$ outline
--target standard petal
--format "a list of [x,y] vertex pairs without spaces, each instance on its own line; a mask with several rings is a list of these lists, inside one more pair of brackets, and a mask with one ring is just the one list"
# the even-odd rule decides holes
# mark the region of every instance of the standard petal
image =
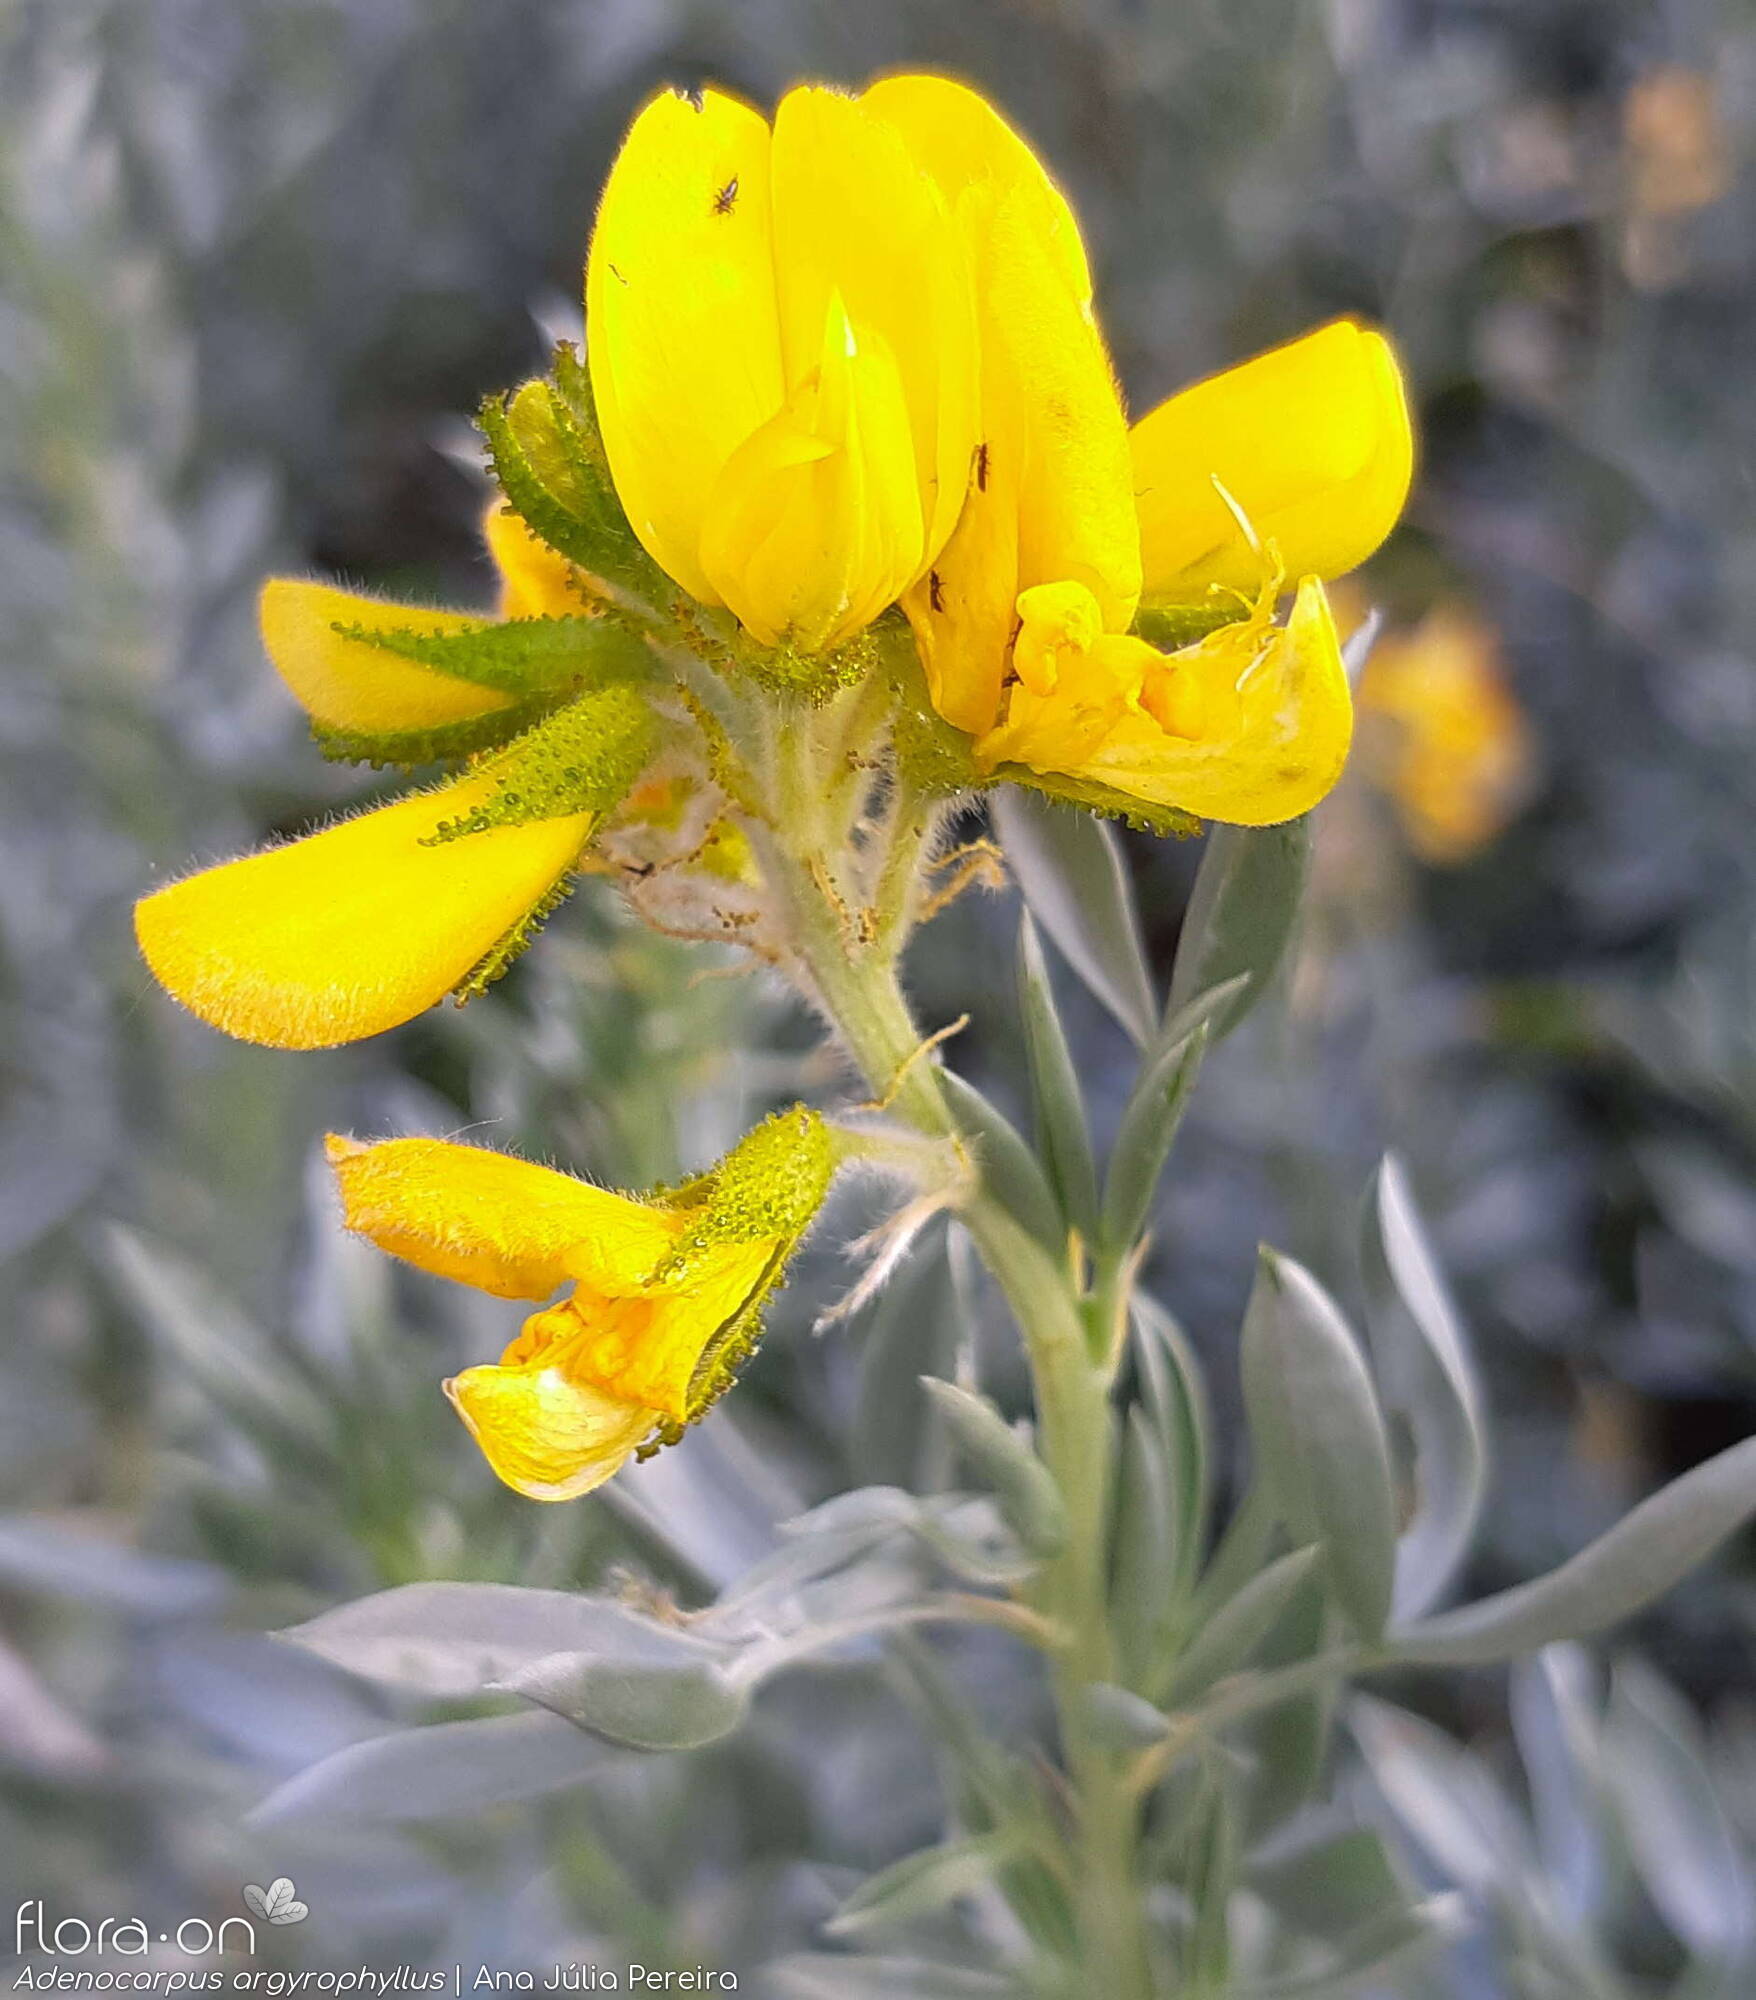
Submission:
[[547,1299],[564,1283],[585,1278],[635,1291],[676,1243],[678,1217],[547,1167],[488,1149],[426,1138],[402,1138],[370,1144],[331,1134],[325,1146],[342,1198],[345,1225],[387,1252],[430,1272],[505,1298]]
[[1274,541],[1286,572],[1333,578],[1362,563],[1390,533],[1406,499],[1413,469],[1413,435],[1405,390],[1394,354],[1382,334],[1351,321],[1338,321],[1176,394],[1135,425],[1131,438],[1146,597],[1190,601],[1214,584],[1254,594],[1263,566],[1214,483],[1224,485],[1263,543]]
[[861,104],[901,132],[914,159],[931,175],[953,208],[972,185],[989,189],[995,199],[1013,195],[1028,207],[1032,234],[1049,249],[1069,290],[1086,302],[1093,296],[1091,275],[1073,210],[1027,144],[985,99],[966,86],[941,76],[905,74],[879,80],[860,97]]
[[581,571],[534,535],[524,521],[502,500],[495,500],[486,511],[482,526],[487,548],[501,578],[499,614],[502,619],[579,616],[589,605],[581,589]]
[[428,668],[346,635],[338,627],[371,631],[412,630],[435,636],[474,632],[491,622],[477,615],[384,602],[304,579],[272,578],[264,585],[259,602],[260,628],[269,659],[316,724],[336,731],[377,733],[427,729],[492,713],[513,704],[510,696]]
[[699,547],[707,495],[732,451],[779,410],[785,395],[772,248],[769,127],[756,111],[725,94],[707,90],[697,102],[667,91],[650,102],[636,120],[609,175],[591,242],[586,283],[588,359],[603,440],[617,490],[637,535],[652,556],[684,589],[705,602],[719,602],[700,564]]
[[159,982],[203,1021],[245,1041],[292,1050],[336,1046],[398,1026],[440,1000],[528,915],[573,867],[597,817],[588,813],[501,827],[431,846],[422,844],[441,826],[496,798],[500,780],[488,771],[347,819],[323,831],[178,881],[140,901],[134,914],[139,945]]

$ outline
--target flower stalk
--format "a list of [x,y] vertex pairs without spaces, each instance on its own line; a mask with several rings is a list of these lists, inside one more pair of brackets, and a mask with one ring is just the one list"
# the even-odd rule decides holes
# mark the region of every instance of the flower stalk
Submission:
[[[1059,1637],[1048,1652],[1077,1856],[1075,1887],[1081,1958],[1099,1989],[1125,2000],[1150,2000],[1153,1988],[1137,1869],[1139,1803],[1123,1756],[1104,1740],[1095,1720],[1092,1692],[1113,1679],[1114,1663],[1106,1599],[1111,1505],[1116,1475],[1111,1396],[1121,1348],[1108,1331],[1124,1316],[1133,1258],[1115,1260],[1096,1296],[1082,1293],[1073,1258],[1057,1260],[1018,1225],[980,1180],[978,1158],[973,1185],[957,1211],[1019,1325],[1033,1381],[1039,1453],[1067,1505],[1067,1537],[1028,1589],[1031,1607]],[[835,775],[820,759],[833,731],[782,726],[775,730],[776,809],[762,846],[784,896],[790,939],[829,1022],[879,1103],[925,1138],[953,1137],[958,1129],[900,982],[900,961],[907,928],[897,921],[852,934],[834,866],[840,829],[826,822],[822,801],[835,797]],[[874,820],[862,859],[872,879],[919,884],[922,859],[929,851],[938,810],[893,773],[891,809]]]

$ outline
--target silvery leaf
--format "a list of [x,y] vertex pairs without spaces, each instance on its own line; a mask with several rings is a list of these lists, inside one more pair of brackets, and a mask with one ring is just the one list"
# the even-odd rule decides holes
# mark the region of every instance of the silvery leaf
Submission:
[[987,809],[1030,910],[1084,982],[1142,1048],[1152,1039],[1158,1011],[1141,939],[1132,886],[1119,840],[1112,828],[1092,814],[1052,804],[1018,787],[1005,787],[990,796]]
[[1363,1638],[1375,1641],[1389,1612],[1395,1557],[1395,1519],[1387,1438],[1371,1382],[1357,1344],[1330,1298],[1303,1267],[1264,1249],[1246,1315],[1241,1341],[1244,1391],[1258,1474],[1266,1480],[1293,1535],[1320,1544],[1332,1589]]
[[1727,1449],[1652,1495],[1579,1555],[1542,1577],[1398,1631],[1389,1640],[1397,1659],[1427,1665],[1486,1664],[1533,1652],[1556,1641],[1582,1637],[1626,1619],[1678,1582],[1756,1511],[1756,1438]]

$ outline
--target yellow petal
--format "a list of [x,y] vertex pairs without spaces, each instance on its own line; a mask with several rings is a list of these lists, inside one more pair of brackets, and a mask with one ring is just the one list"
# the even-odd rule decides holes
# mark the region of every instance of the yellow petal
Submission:
[[1147,597],[1171,600],[1197,598],[1212,584],[1254,593],[1263,567],[1213,483],[1217,479],[1238,503],[1262,542],[1274,541],[1286,571],[1334,578],[1364,561],[1387,536],[1401,512],[1413,472],[1413,437],[1406,396],[1394,354],[1381,334],[1350,321],[1338,321],[1176,394],[1135,425],[1131,441]]
[[775,1263],[779,1247],[773,1240],[715,1245],[697,1257],[677,1284],[648,1291],[638,1301],[602,1296],[589,1285],[580,1287],[568,1303],[530,1321],[527,1333],[541,1321],[567,1336],[568,1372],[683,1422],[695,1413],[692,1389],[702,1356],[751,1303]]
[[134,912],[139,945],[159,982],[202,1020],[240,1039],[272,1047],[310,1049],[351,1042],[406,1022],[454,989],[573,867],[594,823],[591,813],[493,829],[433,847],[420,844],[441,825],[496,797],[500,779],[485,772],[356,816],[304,838],[186,878],[143,899]]
[[856,334],[836,293],[820,333],[820,360],[782,411],[735,452],[713,488],[702,546],[703,566],[717,591],[751,633],[767,645],[789,640],[808,651],[835,645],[884,611],[915,573],[922,555],[924,527],[904,389],[893,357],[877,337]]
[[656,1427],[655,1412],[608,1395],[588,1383],[576,1381],[558,1367],[480,1366],[445,1382],[444,1389],[496,1474],[508,1485],[531,1500],[562,1501],[583,1495],[613,1476]]
[[707,90],[698,103],[668,91],[648,103],[631,128],[607,182],[591,243],[586,284],[588,358],[603,440],[618,492],[636,534],[656,561],[692,596],[718,603],[698,555],[707,496],[732,451],[779,410],[785,396],[772,248],[768,126],[758,113],[727,95]]
[[[773,142],[774,255],[787,383],[795,389],[818,362],[823,329],[838,297],[862,353],[887,353],[900,388],[918,495],[919,526],[905,573],[871,581],[868,591],[888,604],[918,576],[950,535],[963,503],[978,429],[978,334],[973,278],[949,204],[893,124],[872,113],[868,102],[809,86],[789,92],[776,112]],[[868,437],[865,446],[891,457],[903,441]]]
[[424,729],[488,714],[511,705],[512,697],[433,670],[336,632],[337,624],[374,631],[402,629],[440,636],[477,631],[490,621],[468,614],[383,602],[303,579],[273,578],[262,589],[259,608],[261,633],[268,656],[290,689],[317,723],[336,730],[372,733]]
[[987,188],[995,199],[1014,195],[1029,209],[1031,234],[1048,247],[1069,290],[1086,302],[1092,297],[1092,282],[1075,215],[1028,145],[978,93],[950,79],[931,75],[904,74],[879,80],[861,96],[861,104],[901,132],[913,157],[933,178],[953,208],[972,185]]
[[[1266,625],[1258,616],[1221,629],[1176,655],[1159,656],[1157,669],[1173,682],[1126,709],[1095,748],[1079,742],[1057,743],[1053,732],[1039,728],[1029,736],[1036,698],[1014,689],[1007,727],[985,749],[1043,774],[1058,772],[1088,779],[1144,801],[1239,825],[1275,825],[1308,811],[1333,787],[1345,763],[1352,730],[1352,698],[1322,583],[1309,576],[1301,584],[1285,627]],[[1101,650],[1143,643],[1111,638],[1099,643]],[[1129,655],[1135,672],[1146,663],[1142,650]],[[1179,732],[1192,724],[1202,732],[1193,738]],[[1174,682],[1185,675],[1192,684],[1180,690]]]
[[1007,721],[983,737],[976,746],[978,760],[986,769],[1007,761],[1061,771],[1078,769],[1102,746],[1135,703],[1148,665],[1161,665],[1163,656],[1135,636],[1102,633],[1096,600],[1083,584],[1068,583],[1033,586],[1018,598],[1019,633],[1013,650],[1019,685],[1009,700]]
[[677,1216],[546,1167],[484,1148],[425,1138],[398,1139],[369,1144],[330,1134],[325,1146],[342,1196],[345,1225],[382,1249],[427,1271],[505,1298],[547,1299],[565,1282],[589,1279],[599,1287],[636,1292],[675,1243],[682,1224]]
[[687,1283],[628,1296],[604,1296],[582,1285],[568,1301],[532,1316],[496,1366],[471,1368],[444,1386],[498,1476],[531,1498],[561,1500],[587,1491],[612,1475],[662,1419],[682,1424],[698,1412],[694,1386],[703,1356],[763,1287],[777,1252],[776,1244],[748,1242],[715,1246],[692,1265]]
[[1140,565],[1125,417],[1092,307],[1089,271],[1070,209],[1027,148],[981,98],[939,78],[898,78],[874,87],[865,100],[899,127],[953,202],[976,274],[982,345],[982,403],[975,473],[957,529],[925,579],[905,598],[936,707],[957,726],[980,735],[996,721],[1017,595],[1035,585],[1075,581],[1092,592],[1107,630],[1125,629],[1139,599]]
[[532,533],[526,523],[501,499],[488,507],[483,520],[483,535],[502,582],[498,614],[504,619],[579,616],[588,606],[580,588],[581,572]]

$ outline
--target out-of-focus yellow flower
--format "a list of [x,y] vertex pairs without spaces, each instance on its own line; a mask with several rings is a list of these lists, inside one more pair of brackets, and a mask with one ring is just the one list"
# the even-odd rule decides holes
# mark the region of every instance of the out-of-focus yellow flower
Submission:
[[770,123],[721,91],[655,97],[635,120],[607,182],[590,248],[586,283],[589,368],[608,462],[633,529],[659,566],[702,603],[727,605],[758,640],[815,650],[837,644],[868,624],[926,570],[957,522],[977,440],[977,349],[971,277],[948,204],[897,128],[863,100],[807,86],[787,93]]
[[1459,603],[1439,605],[1412,632],[1379,640],[1368,659],[1360,683],[1362,761],[1370,777],[1392,798],[1411,847],[1423,860],[1440,865],[1464,862],[1497,834],[1527,796],[1534,773],[1535,751],[1527,720],[1508,687],[1494,630]]
[[1623,111],[1627,214],[1623,245],[1624,265],[1633,283],[1654,290],[1675,282],[1687,269],[1687,245],[1678,225],[1695,212],[1720,200],[1731,185],[1730,155],[1716,80],[1710,75],[1678,65],[1659,65],[1636,80],[1628,92]]
[[[589,693],[445,784],[340,821],[327,829],[185,878],[144,898],[136,908],[137,941],[158,981],[208,1024],[254,1044],[302,1049],[332,1046],[392,1028],[499,967],[564,891],[587,840],[646,759],[650,726],[642,696],[625,682]],[[263,589],[259,613],[267,653],[323,737],[414,763],[508,737],[529,722],[517,692],[438,669],[362,636],[419,630],[423,640],[464,639],[492,623],[475,614],[398,606],[301,579],[272,578]],[[491,508],[484,529],[502,578],[501,618],[577,617],[589,609],[570,581],[578,573],[536,541],[516,516]]]
[[[860,102],[897,128],[954,210],[976,282],[981,344],[981,408],[973,477],[955,534],[904,599],[936,708],[975,739],[978,763],[1005,776],[1010,765],[1245,824],[1296,817],[1332,786],[1344,763],[1352,721],[1346,679],[1318,581],[1364,561],[1396,522],[1412,475],[1412,432],[1398,368],[1382,336],[1341,321],[1173,397],[1129,429],[1093,310],[1091,277],[1071,209],[1025,145],[978,95],[942,78],[901,76],[875,85]],[[1169,655],[1128,634],[1140,604],[1213,608],[1215,590],[1241,596],[1239,629]],[[1264,594],[1286,574],[1302,580],[1289,624],[1272,627]]]
[[639,1198],[607,1192],[558,1171],[481,1149],[418,1137],[367,1144],[334,1135],[327,1142],[349,1228],[420,1268],[505,1298],[543,1299],[570,1285],[568,1296],[532,1315],[497,1364],[469,1368],[443,1387],[500,1479],[531,1499],[555,1501],[577,1497],[607,1480],[642,1446],[673,1439],[724,1391],[759,1335],[761,1309],[820,1207],[835,1167],[834,1138],[817,1114],[797,1105],[768,1119],[699,1179]]

